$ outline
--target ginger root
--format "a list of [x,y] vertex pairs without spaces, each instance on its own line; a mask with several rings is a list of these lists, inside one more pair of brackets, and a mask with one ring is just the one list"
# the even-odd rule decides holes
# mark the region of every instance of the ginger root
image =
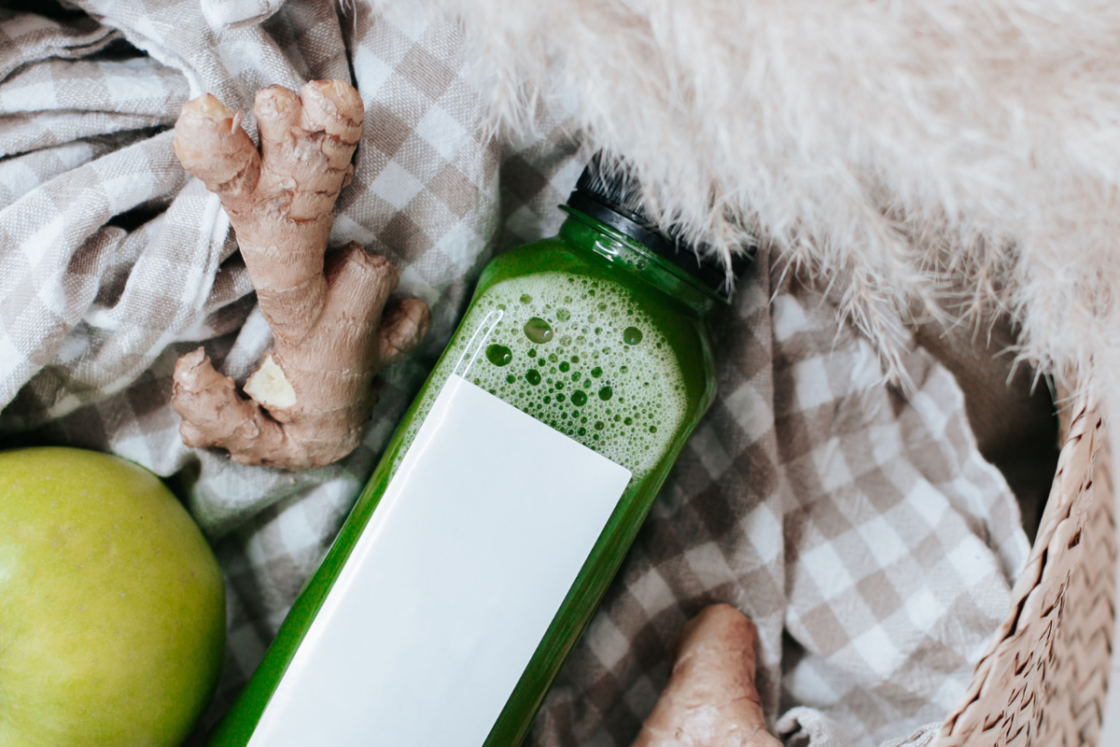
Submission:
[[175,368],[172,406],[182,417],[181,434],[188,447],[224,447],[237,462],[296,470],[330,464],[357,448],[377,397],[372,380],[379,371],[416,346],[430,325],[430,311],[420,299],[406,299],[385,313],[385,304],[399,282],[399,273],[388,259],[368,253],[356,242],[326,258],[335,200],[353,176],[352,156],[362,132],[364,108],[357,91],[340,81],[313,81],[296,93],[275,85],[258,92],[254,107],[262,146],[259,151],[240,124],[240,116],[208,94],[187,102],[175,126],[174,150],[183,166],[219,196],[233,227],[262,311],[274,334],[274,348],[246,384],[244,399],[231,379],[217,372],[201,348],[180,358]]
[[753,622],[732,607],[721,604],[708,607],[684,626],[678,640],[671,678],[632,747],[781,747],[781,743],[768,732],[755,682],[757,634]]

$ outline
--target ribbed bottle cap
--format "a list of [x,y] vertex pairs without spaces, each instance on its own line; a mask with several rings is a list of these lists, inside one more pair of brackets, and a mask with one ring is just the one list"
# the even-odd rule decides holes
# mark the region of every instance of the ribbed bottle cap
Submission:
[[[602,222],[642,244],[659,257],[687,273],[719,297],[729,300],[728,278],[725,265],[710,254],[700,252],[671,233],[663,231],[643,212],[640,185],[623,164],[603,164],[600,154],[596,154],[583,172],[567,202],[568,206]],[[750,262],[748,254],[738,254],[733,258],[732,273],[735,278],[741,276]]]

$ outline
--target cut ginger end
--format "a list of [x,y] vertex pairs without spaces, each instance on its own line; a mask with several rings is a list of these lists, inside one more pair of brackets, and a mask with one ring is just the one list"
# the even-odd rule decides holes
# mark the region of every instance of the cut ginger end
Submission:
[[244,392],[262,406],[270,409],[275,408],[289,408],[296,404],[297,398],[294,390],[280,366],[276,364],[272,356],[268,355],[258,370],[249,378],[244,387]]
[[768,730],[755,683],[757,636],[755,626],[747,617],[729,605],[719,604],[708,607],[684,626],[677,642],[674,665],[670,679],[632,747],[782,747],[780,743]]

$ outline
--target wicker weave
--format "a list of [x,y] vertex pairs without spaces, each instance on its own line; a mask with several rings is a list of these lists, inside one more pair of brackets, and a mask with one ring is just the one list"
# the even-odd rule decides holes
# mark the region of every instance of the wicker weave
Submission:
[[1109,451],[1100,409],[1093,403],[1083,400],[1064,411],[1061,426],[1063,448],[1042,522],[1026,568],[1014,588],[1012,609],[975,670],[972,684],[961,705],[951,714],[932,747],[953,747],[1094,745],[1098,744],[1108,679],[1114,622],[1116,538]]

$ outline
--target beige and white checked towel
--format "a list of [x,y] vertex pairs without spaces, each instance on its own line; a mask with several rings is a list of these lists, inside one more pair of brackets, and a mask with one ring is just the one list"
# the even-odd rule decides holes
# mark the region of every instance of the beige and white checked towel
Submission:
[[[452,331],[481,267],[495,250],[552,232],[587,155],[558,111],[542,112],[536,134],[491,138],[456,26],[402,0],[378,15],[359,2],[340,12],[331,0],[205,2],[212,29],[198,0],[72,0],[74,4],[35,3],[36,13],[0,10],[0,433],[10,443],[46,440],[112,450],[170,479],[214,544],[228,579],[230,636],[222,686],[207,723],[215,721],[256,665],[299,589],[325,552],[402,413]],[[1010,587],[1028,550],[1014,501],[999,473],[981,459],[968,429],[961,393],[948,373],[918,349],[906,361],[916,389],[908,398],[880,385],[876,357],[866,341],[846,330],[836,335],[835,311],[821,295],[772,267],[764,251],[733,307],[714,316],[720,395],[682,456],[602,607],[557,682],[528,741],[536,745],[628,745],[668,676],[671,645],[683,622],[708,602],[730,601],[755,619],[761,634],[760,692],[775,727],[791,744],[871,746],[902,738],[916,745],[964,693],[975,659],[1007,609]],[[170,150],[171,127],[184,101],[206,90],[246,112],[257,89],[273,83],[294,87],[314,77],[351,79],[363,96],[368,116],[353,183],[342,195],[331,242],[361,241],[403,267],[402,292],[426,298],[436,322],[422,350],[386,374],[384,392],[362,447],[338,465],[299,474],[239,466],[220,453],[184,448],[168,401],[173,361],[202,342],[223,370],[242,381],[271,343],[219,202],[182,170]]]

